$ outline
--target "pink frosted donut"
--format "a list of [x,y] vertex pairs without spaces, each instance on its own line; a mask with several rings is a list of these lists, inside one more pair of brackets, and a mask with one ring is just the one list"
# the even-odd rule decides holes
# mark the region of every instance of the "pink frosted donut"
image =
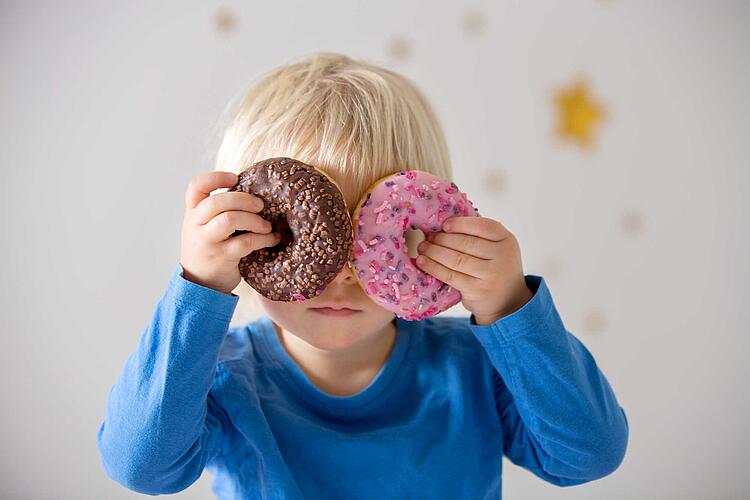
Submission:
[[361,285],[367,294],[383,307],[402,319],[417,320],[432,316],[449,308],[462,300],[459,291],[419,269],[409,254],[404,233],[409,228],[421,230],[425,234],[441,231],[444,220],[453,216],[477,216],[478,212],[462,191],[452,182],[422,171],[412,170],[401,172],[382,178],[370,187],[361,200],[353,216],[354,224],[354,258],[352,262]]

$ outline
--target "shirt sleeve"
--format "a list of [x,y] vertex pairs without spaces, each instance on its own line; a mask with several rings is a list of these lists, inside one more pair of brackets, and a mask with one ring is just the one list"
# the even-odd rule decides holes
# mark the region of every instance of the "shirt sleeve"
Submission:
[[473,315],[469,318],[470,328],[487,353],[494,368],[494,385],[498,412],[504,434],[504,453],[512,462],[529,470],[546,481],[561,486],[570,486],[601,478],[615,471],[625,456],[629,430],[624,410],[620,406],[610,385],[589,351],[573,334],[567,331],[556,309],[545,281],[541,276],[526,275],[526,284],[535,295],[522,308],[486,326],[477,325]]
[[209,394],[214,379],[220,346],[228,331],[230,321],[239,298],[236,294],[228,295],[186,280],[183,276],[183,267],[178,264],[160,301],[135,350],[128,358],[108,397],[105,416],[97,435],[97,444],[105,470],[110,477],[129,489],[148,494],[173,493],[185,489],[199,478],[206,463],[219,452],[222,430],[228,419]]

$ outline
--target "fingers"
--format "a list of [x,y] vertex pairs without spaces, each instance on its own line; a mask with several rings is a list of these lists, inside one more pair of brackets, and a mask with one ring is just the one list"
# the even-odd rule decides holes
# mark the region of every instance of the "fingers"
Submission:
[[263,200],[254,195],[240,191],[235,192],[226,192],[213,195],[202,200],[194,209],[194,222],[199,225],[205,224],[222,212],[231,211],[243,211],[256,213],[262,210],[264,205]]
[[423,241],[418,247],[419,252],[434,261],[448,268],[473,277],[478,278],[484,277],[489,261],[436,244]]
[[445,247],[470,255],[483,259],[492,259],[497,255],[496,243],[483,238],[457,233],[436,232],[438,233],[431,233],[427,235],[427,241]]
[[449,268],[433,260],[425,255],[419,255],[416,260],[417,267],[441,281],[459,290],[466,290],[471,288],[478,280],[474,277]]
[[208,241],[213,242],[219,242],[228,238],[233,234],[235,230],[244,230],[262,234],[269,233],[272,229],[271,223],[256,214],[243,211],[225,211],[217,215],[202,227]]
[[186,190],[185,197],[186,209],[194,209],[200,202],[209,196],[211,192],[217,189],[227,187],[233,187],[238,182],[238,177],[236,173],[221,171],[211,171],[192,178]]
[[238,260],[255,251],[262,248],[274,246],[280,242],[280,235],[276,233],[260,234],[252,233],[247,233],[229,238],[227,241],[219,243],[227,256],[233,259]]
[[442,232],[459,233],[475,236],[493,241],[501,241],[512,234],[499,222],[495,220],[483,217],[459,216],[455,216],[444,220]]

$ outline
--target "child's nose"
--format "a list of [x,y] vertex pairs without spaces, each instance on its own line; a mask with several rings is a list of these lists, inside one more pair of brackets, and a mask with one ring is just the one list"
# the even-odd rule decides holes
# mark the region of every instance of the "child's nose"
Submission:
[[342,269],[333,281],[346,284],[356,283],[356,277],[354,273],[356,272],[352,266],[351,261],[347,261],[346,265]]

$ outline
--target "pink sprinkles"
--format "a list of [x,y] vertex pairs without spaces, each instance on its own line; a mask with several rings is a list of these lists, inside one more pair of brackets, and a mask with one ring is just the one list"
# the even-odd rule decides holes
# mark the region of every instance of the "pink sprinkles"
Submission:
[[[411,320],[417,320],[435,315],[460,300],[459,292],[419,269],[408,255],[404,234],[410,226],[428,233],[439,231],[444,219],[456,215],[476,215],[477,211],[464,194],[450,181],[438,179],[430,174],[417,171],[401,171],[383,182],[384,186],[376,188],[368,194],[367,201],[375,202],[364,210],[360,210],[355,226],[355,255],[357,259],[353,262],[366,292],[399,317]],[[303,296],[294,296],[295,300],[304,300]],[[370,258],[361,257],[365,252]],[[370,203],[363,203],[363,209]]]
[[373,210],[375,214],[376,213],[379,213],[389,208],[392,208],[390,204],[387,200],[384,200],[382,204],[377,208]]

